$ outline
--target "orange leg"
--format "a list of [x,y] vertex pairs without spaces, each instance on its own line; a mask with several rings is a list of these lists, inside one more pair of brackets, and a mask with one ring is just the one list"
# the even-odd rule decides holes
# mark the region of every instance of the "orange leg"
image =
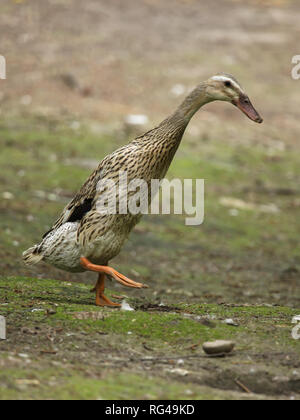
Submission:
[[117,281],[123,285],[133,288],[145,288],[149,287],[141,283],[137,283],[129,279],[110,267],[104,266],[100,266],[92,264],[89,260],[85,258],[81,258],[81,265],[87,270],[96,272],[100,273],[96,286],[90,292],[96,292],[96,306],[103,306],[120,307],[121,305],[113,302],[104,295],[105,283],[105,279],[106,275],[113,277]]
[[113,302],[104,295],[105,283],[105,279],[106,275],[103,273],[98,275],[100,276],[99,277],[95,288],[96,294],[96,306],[101,306],[120,307],[121,305]]
[[105,274],[112,277],[118,282],[123,285],[127,287],[136,288],[140,289],[142,288],[146,288],[149,286],[143,285],[145,284],[135,282],[132,280],[117,272],[117,271],[110,267],[105,266],[101,266],[93,264],[86,258],[82,257],[80,260],[83,267],[88,270],[100,273]]

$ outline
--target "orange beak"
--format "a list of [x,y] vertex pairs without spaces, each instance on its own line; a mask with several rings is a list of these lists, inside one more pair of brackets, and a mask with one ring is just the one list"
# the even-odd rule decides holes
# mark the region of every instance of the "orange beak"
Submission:
[[233,105],[237,106],[248,118],[257,123],[261,124],[263,121],[262,117],[261,117],[252,104],[249,98],[245,95],[241,95],[239,99],[232,101]]

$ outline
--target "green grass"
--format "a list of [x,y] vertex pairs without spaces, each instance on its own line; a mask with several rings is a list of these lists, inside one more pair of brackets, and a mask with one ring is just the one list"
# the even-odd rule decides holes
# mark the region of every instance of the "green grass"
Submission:
[[[175,380],[171,383],[165,380],[153,378],[146,378],[143,373],[138,375],[126,374],[112,374],[105,378],[94,379],[84,378],[79,375],[69,376],[64,370],[50,369],[46,371],[21,370],[8,370],[4,373],[0,373],[0,383],[4,380],[8,387],[1,389],[0,400],[10,400],[15,399],[19,395],[24,400],[38,399],[77,400],[100,400],[104,399],[113,400],[166,400],[164,399],[176,400],[180,399],[185,400],[191,399],[210,400],[220,400],[229,398],[225,392],[219,391],[213,392],[207,387],[187,383],[183,384]],[[37,380],[39,385],[20,385],[20,380],[31,381]]]
[[[260,338],[260,333],[265,334],[265,324],[269,324],[273,327],[280,326],[276,334],[282,333],[281,338],[290,345],[298,344],[290,338],[291,320],[297,313],[296,309],[280,307],[263,307],[259,306],[241,307],[206,304],[195,305],[183,304],[174,305],[174,313],[170,307],[169,313],[152,313],[139,310],[134,312],[125,312],[94,307],[93,297],[89,293],[88,286],[78,284],[72,285],[51,280],[42,280],[26,278],[14,278],[1,278],[1,313],[14,323],[23,322],[22,314],[26,315],[26,322],[35,325],[40,323],[58,327],[62,326],[74,330],[80,331],[84,330],[90,333],[100,332],[128,335],[128,332],[135,337],[169,345],[181,345],[188,341],[207,341],[221,338],[225,336],[233,339],[241,333],[251,333],[254,320],[256,324],[255,334]],[[82,312],[98,312],[103,314],[103,319],[94,320],[92,314],[90,319],[80,320],[75,318],[76,314]],[[232,328],[220,322],[228,317],[238,319],[241,325],[239,329]],[[203,325],[196,316],[212,318],[216,323],[213,327]],[[55,308],[56,314],[48,317],[47,310]],[[131,299],[132,305],[139,307],[138,301]]]
[[[299,342],[291,338],[293,316],[299,314],[299,254],[298,179],[300,175],[299,155],[288,150],[279,153],[276,159],[270,158],[269,150],[261,145],[223,144],[217,127],[212,127],[212,133],[199,141],[187,137],[171,167],[169,178],[204,178],[206,183],[206,213],[204,225],[189,229],[181,216],[147,216],[135,231],[121,254],[112,264],[121,272],[150,286],[149,290],[134,292],[121,289],[116,294],[127,293],[129,303],[137,310],[132,313],[94,307],[94,296],[89,292],[94,275],[87,273],[80,276],[64,273],[45,265],[29,268],[24,267],[21,260],[22,251],[38,241],[92,170],[85,168],[83,159],[98,160],[129,140],[111,135],[94,136],[86,126],[75,132],[65,125],[51,121],[32,120],[31,124],[21,121],[17,124],[8,121],[0,123],[0,133],[4,146],[1,152],[1,196],[9,191],[0,202],[1,257],[0,298],[0,315],[7,316],[8,340],[0,343],[0,399],[32,399],[157,398],[237,399],[245,397],[234,381],[236,377],[245,377],[255,393],[276,394],[271,377],[289,377],[299,361]],[[203,342],[217,339],[231,339],[237,343],[235,356],[227,359],[206,359],[201,349]],[[236,216],[219,202],[221,197],[231,197],[259,205],[274,204],[281,210],[276,214],[263,213],[258,210],[240,210]],[[186,378],[169,371],[177,368],[177,358],[186,358],[182,367],[189,372]],[[261,193],[261,189],[289,188],[294,192],[290,195]],[[290,396],[295,383],[292,378],[279,391]],[[228,326],[222,322],[229,317],[235,319],[240,327]],[[39,385],[21,384],[20,379],[39,380]],[[252,377],[247,370],[249,364],[258,374]],[[28,354],[26,368],[20,354]],[[265,378],[264,389],[259,386],[261,376]],[[217,373],[222,372],[224,383]],[[142,361],[151,357],[153,362]],[[49,316],[49,309],[56,312]]]
[[[206,363],[229,367],[247,364],[248,355],[271,354],[289,354],[290,359],[299,357],[299,343],[291,338],[292,318],[298,310],[280,307],[263,307],[257,306],[241,307],[207,304],[180,304],[168,309],[168,313],[139,310],[140,304],[137,299],[130,299],[130,304],[138,309],[134,313],[95,307],[87,286],[80,284],[71,285],[53,280],[43,280],[27,278],[0,277],[0,314],[7,318],[7,341],[0,342],[0,399],[173,399],[236,399],[234,392],[213,391],[209,387],[192,383],[195,379],[191,376],[182,384],[176,372],[176,359],[181,358],[193,361],[193,367],[185,365],[191,375],[197,365],[201,372]],[[206,359],[201,350],[201,343],[217,339],[231,339],[237,343],[233,366],[231,360]],[[150,378],[139,368],[148,361],[152,367]],[[223,320],[232,317],[239,323],[239,327],[224,325]],[[166,358],[163,369],[156,367]],[[24,369],[24,356],[28,367]],[[84,319],[78,319],[80,314],[84,314]],[[255,362],[258,369],[262,362]],[[98,321],[94,313],[101,315]],[[49,314],[50,309],[56,313]],[[168,376],[173,378],[170,383]]]

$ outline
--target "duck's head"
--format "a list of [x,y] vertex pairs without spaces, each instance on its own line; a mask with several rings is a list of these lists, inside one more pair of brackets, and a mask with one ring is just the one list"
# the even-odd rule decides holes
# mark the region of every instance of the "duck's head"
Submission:
[[206,83],[206,95],[209,101],[213,101],[218,100],[223,101],[230,102],[237,107],[253,121],[257,123],[261,123],[264,121],[259,114],[253,106],[248,96],[234,77],[224,73],[222,73],[217,75],[210,78]]

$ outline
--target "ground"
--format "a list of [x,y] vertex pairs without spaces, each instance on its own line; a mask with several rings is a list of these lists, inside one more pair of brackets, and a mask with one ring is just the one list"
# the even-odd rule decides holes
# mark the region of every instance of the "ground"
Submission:
[[[300,174],[298,134],[299,129],[297,83],[291,77],[291,59],[298,51],[299,28],[296,1],[212,1],[205,3],[194,0],[159,1],[140,0],[105,2],[101,1],[46,1],[2,1],[0,23],[5,36],[1,47],[8,64],[8,79],[0,82],[1,115],[0,120],[0,214],[1,240],[0,315],[7,317],[8,339],[0,342],[0,399],[70,398],[75,399],[107,398],[260,399],[300,399],[299,340],[292,339],[293,317],[299,314],[299,240]],[[206,183],[205,220],[201,227],[188,228],[180,216],[146,216],[112,266],[127,275],[150,286],[146,291],[128,291],[113,283],[109,284],[110,294],[125,294],[134,312],[95,308],[90,290],[95,274],[72,275],[44,265],[32,268],[23,267],[21,252],[38,241],[89,174],[106,154],[131,140],[138,131],[123,122],[128,114],[146,114],[150,120],[142,130],[150,128],[171,112],[189,88],[218,71],[233,73],[239,79],[266,122],[261,126],[255,125],[228,104],[212,104],[201,111],[191,124],[169,173],[168,178],[204,178]],[[202,350],[203,342],[221,338],[235,340],[235,352],[228,358],[207,359]],[[223,324],[231,317],[238,326]]]

